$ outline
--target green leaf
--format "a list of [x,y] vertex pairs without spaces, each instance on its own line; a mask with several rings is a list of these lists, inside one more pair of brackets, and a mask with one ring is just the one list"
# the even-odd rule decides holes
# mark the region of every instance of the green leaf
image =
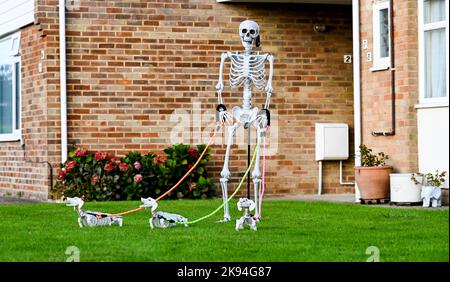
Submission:
[[205,170],[204,167],[198,167],[197,169],[197,173],[201,175],[202,174],[203,174]]

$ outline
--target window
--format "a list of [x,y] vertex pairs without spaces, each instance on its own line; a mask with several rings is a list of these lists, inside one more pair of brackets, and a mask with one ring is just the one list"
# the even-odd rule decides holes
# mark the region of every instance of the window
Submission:
[[373,66],[372,70],[379,70],[388,69],[390,65],[390,20],[389,1],[382,2],[376,3],[373,6]]
[[14,141],[20,139],[20,108],[21,102],[20,87],[20,56],[19,51],[20,33],[16,33],[2,38],[0,38],[0,141]]
[[449,40],[448,29],[448,0],[419,0],[419,59],[420,93],[420,103],[424,104],[448,102],[448,87],[449,83],[448,76],[449,64],[448,60],[449,56],[448,44]]

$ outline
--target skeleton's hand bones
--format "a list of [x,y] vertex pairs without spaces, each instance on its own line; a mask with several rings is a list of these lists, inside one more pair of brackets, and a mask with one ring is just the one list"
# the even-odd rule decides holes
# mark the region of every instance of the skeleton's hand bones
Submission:
[[234,119],[232,115],[232,114],[227,111],[224,110],[219,112],[219,118],[220,122],[222,122],[228,125],[232,125],[234,123]]

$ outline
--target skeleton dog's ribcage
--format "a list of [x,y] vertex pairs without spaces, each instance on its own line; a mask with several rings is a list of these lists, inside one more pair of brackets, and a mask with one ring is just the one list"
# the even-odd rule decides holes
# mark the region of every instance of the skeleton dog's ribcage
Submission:
[[232,88],[235,88],[242,85],[247,78],[249,78],[255,86],[257,88],[260,90],[264,89],[266,85],[265,70],[265,61],[268,55],[248,55],[248,56],[236,54],[229,55],[231,60],[230,77],[230,84]]

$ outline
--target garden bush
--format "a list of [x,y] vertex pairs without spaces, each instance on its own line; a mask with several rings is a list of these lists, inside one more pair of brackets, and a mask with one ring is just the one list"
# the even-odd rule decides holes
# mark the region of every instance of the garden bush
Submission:
[[[83,148],[70,151],[67,161],[61,165],[53,192],[59,197],[82,197],[86,200],[138,200],[142,197],[150,197],[155,198],[167,191],[193,166],[204,149],[206,145],[198,145],[194,147],[183,144],[178,144],[164,149],[164,155],[157,155],[153,153],[143,154],[136,152],[131,152],[121,158],[116,158],[103,151],[90,152]],[[210,157],[209,147],[203,158],[191,174],[173,191],[166,197],[171,199],[184,198],[197,199],[215,197],[214,181],[207,176],[206,164]]]

